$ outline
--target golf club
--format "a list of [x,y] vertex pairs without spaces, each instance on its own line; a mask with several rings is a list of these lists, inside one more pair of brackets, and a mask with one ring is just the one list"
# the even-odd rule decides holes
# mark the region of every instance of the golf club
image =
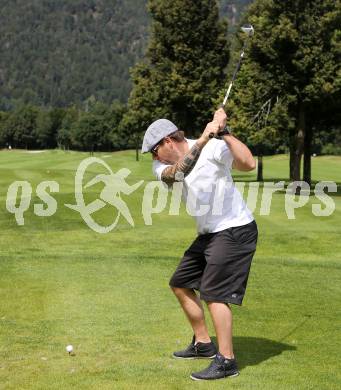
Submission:
[[[234,82],[236,78],[238,72],[241,66],[242,60],[244,56],[245,50],[247,44],[248,38],[254,35],[254,29],[252,25],[248,24],[242,26],[241,29],[247,36],[247,37],[244,41],[241,52],[239,58],[239,60],[234,71],[231,81],[225,95],[223,102],[220,107],[223,108],[225,107],[231,91]],[[210,133],[210,138],[214,137],[214,133]],[[223,134],[218,133],[218,136]]]

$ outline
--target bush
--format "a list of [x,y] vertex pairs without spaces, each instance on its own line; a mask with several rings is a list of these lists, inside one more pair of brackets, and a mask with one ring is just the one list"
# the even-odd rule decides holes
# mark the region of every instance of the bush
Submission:
[[326,155],[336,155],[341,156],[341,145],[334,144],[330,143],[328,143],[322,147],[321,154]]

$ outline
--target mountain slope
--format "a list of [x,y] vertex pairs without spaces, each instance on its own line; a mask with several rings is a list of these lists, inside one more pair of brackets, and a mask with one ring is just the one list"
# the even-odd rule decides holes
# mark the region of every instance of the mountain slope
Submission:
[[[91,96],[106,102],[110,102],[115,99],[126,101],[130,90],[129,70],[142,56],[147,42],[149,18],[146,8],[146,0],[58,0],[16,0],[10,1],[0,0],[0,109],[9,109],[17,102],[31,103],[39,105],[64,106],[75,103],[80,104]],[[221,12],[236,19],[241,9],[249,0],[221,0]]]
[[0,1],[0,94],[3,100],[13,98],[35,103],[61,106],[74,102],[80,102],[93,95],[102,100],[109,101],[116,99],[125,100],[129,91],[129,69],[141,55],[146,42],[148,19],[144,1],[123,0],[106,0],[96,1],[90,0],[74,1],[62,0],[57,2],[49,0],[28,1],[24,0],[17,0],[15,7],[6,1]]

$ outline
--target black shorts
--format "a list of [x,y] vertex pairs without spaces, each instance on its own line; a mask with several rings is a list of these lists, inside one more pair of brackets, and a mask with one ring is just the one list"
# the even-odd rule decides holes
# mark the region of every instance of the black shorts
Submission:
[[253,220],[250,224],[229,228],[219,232],[199,235],[185,253],[175,272],[170,280],[169,285],[173,287],[191,288],[200,291],[200,298],[207,302],[220,302],[231,303],[241,305],[245,292],[252,259],[256,249],[258,235],[257,224]]

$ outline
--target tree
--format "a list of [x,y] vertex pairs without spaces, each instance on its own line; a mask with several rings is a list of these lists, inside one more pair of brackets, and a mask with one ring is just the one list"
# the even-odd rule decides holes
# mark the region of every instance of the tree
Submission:
[[62,125],[64,117],[65,117],[66,113],[66,109],[62,108],[51,108],[49,112],[49,114],[51,121],[51,134],[52,138],[50,142],[53,147],[57,147],[57,140],[58,132]]
[[36,141],[39,147],[44,148],[48,148],[53,146],[53,136],[52,119],[48,110],[41,109],[38,114],[36,120],[35,135]]
[[99,134],[101,130],[100,125],[96,117],[93,113],[81,112],[79,119],[75,126],[74,133],[74,144],[83,150],[89,150],[92,155],[99,142]]
[[9,145],[8,140],[7,121],[10,114],[8,112],[4,112],[0,111],[0,146],[2,147],[7,146]]
[[132,72],[133,87],[128,104],[128,112],[123,122],[132,132],[142,133],[150,122],[160,117],[166,117],[173,121],[181,128],[191,135],[200,132],[211,115],[213,104],[213,100],[217,95],[219,89],[224,81],[224,71],[229,59],[228,45],[226,37],[227,23],[219,20],[217,3],[213,0],[190,1],[186,0],[150,0],[148,4],[152,19],[150,40],[144,61],[135,66]]
[[250,147],[253,148],[257,156],[257,181],[261,182],[264,180],[263,173],[263,155],[269,150],[273,149],[273,136],[277,132],[272,133],[273,129],[268,127],[268,123],[269,117],[271,111],[272,99],[270,98],[262,105],[260,109],[257,113],[252,120],[253,131],[248,141]]
[[38,108],[30,105],[26,105],[18,108],[10,113],[7,118],[4,125],[5,127],[5,141],[12,146],[20,148],[24,147],[27,149],[35,147],[38,145],[35,132],[36,126],[36,122],[39,111]]
[[[254,108],[259,106],[264,99],[279,95],[281,107],[277,107],[281,117],[277,129],[284,143],[288,143],[290,150],[290,180],[300,180],[301,176],[300,168],[302,156],[305,152],[304,180],[311,182],[310,156],[314,130],[328,119],[331,125],[340,118],[336,116],[330,117],[330,112],[340,106],[341,72],[340,68],[341,44],[341,6],[340,0],[289,0],[284,2],[269,0],[256,0],[250,7],[246,19],[254,25],[256,33],[253,38],[246,62],[243,67],[237,83],[238,93],[235,99],[236,115],[247,117]],[[241,108],[246,102],[249,108]]]
[[80,114],[78,109],[74,106],[72,106],[66,110],[66,111],[57,134],[57,143],[60,148],[68,150],[70,149],[73,143],[74,133],[75,126],[78,120]]
[[127,145],[127,141],[118,130],[120,122],[125,111],[125,106],[117,101],[113,102],[110,106],[92,99],[88,102],[86,112],[81,112],[77,120],[74,125],[73,138],[73,145],[84,150],[90,150],[91,153],[97,150],[107,151],[113,149],[113,141],[117,138],[118,142],[114,146],[115,149],[122,149]]
[[110,129],[110,135],[109,135],[112,145],[113,149],[116,150],[126,149],[131,146],[130,142],[131,134],[133,134],[129,130],[128,126],[122,125],[122,120],[127,110],[127,107],[118,101],[114,101],[111,105],[107,115]]

